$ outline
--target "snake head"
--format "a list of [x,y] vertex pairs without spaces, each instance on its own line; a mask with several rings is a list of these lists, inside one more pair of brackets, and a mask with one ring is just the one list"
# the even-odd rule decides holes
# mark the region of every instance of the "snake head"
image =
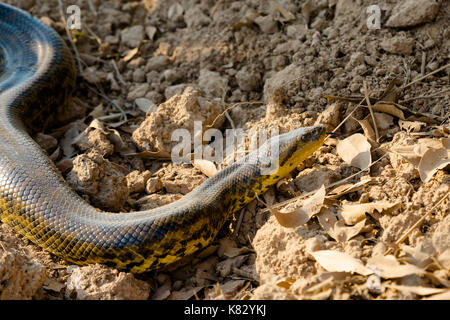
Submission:
[[[319,148],[323,144],[326,134],[326,127],[322,125],[314,125],[316,126],[304,127],[289,132],[270,139],[268,147],[271,147],[272,169],[263,173],[280,177],[284,177]],[[278,159],[277,164],[274,168],[273,163],[273,159]],[[275,150],[278,154],[273,154]]]

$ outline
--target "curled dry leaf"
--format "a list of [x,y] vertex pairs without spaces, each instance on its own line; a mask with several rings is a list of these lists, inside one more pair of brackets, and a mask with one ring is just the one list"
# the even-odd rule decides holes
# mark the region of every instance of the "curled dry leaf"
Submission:
[[374,104],[376,105],[372,105],[372,108],[377,111],[389,114],[399,118],[402,120],[405,120],[405,117],[403,111],[398,108],[394,105],[390,104]]
[[230,258],[238,256],[246,253],[253,252],[253,250],[249,248],[245,247],[238,248],[235,243],[236,242],[231,239],[225,238],[220,240],[220,245],[218,251],[218,256],[221,257],[225,257]]
[[158,151],[150,151],[146,150],[138,153],[127,153],[122,155],[125,156],[133,156],[141,158],[152,159],[160,159],[169,160],[172,158],[171,157],[170,153],[164,150]]
[[101,103],[95,107],[88,115],[94,118],[98,118],[105,115],[103,108],[103,104]]
[[391,148],[391,151],[394,152],[414,165],[419,172],[421,180],[425,183],[429,181],[437,171],[444,168],[450,164],[450,138],[435,139],[429,138],[421,138],[416,145],[402,146],[396,146]]
[[283,19],[280,20],[281,23],[288,21],[295,20],[295,15],[290,12],[290,11],[283,7],[283,5],[282,5],[276,1],[272,1],[274,0],[270,1],[272,7],[282,15]]
[[401,129],[406,131],[409,132],[420,132],[423,126],[427,125],[423,122],[413,121],[409,121],[399,120],[399,125]]
[[357,190],[363,186],[369,183],[373,180],[370,176],[368,179],[361,179],[361,181],[354,184],[349,183],[347,184],[341,185],[337,187],[330,191],[328,197],[327,195],[327,199],[336,199],[344,195]]
[[386,284],[385,287],[394,289],[399,291],[403,291],[403,292],[416,294],[421,296],[425,296],[439,294],[450,291],[450,289],[436,288],[426,287],[414,286],[410,286],[391,284]]
[[342,220],[338,220],[332,212],[327,208],[325,208],[317,215],[319,222],[325,231],[334,239],[339,242],[344,243],[360,233],[365,225],[365,218],[353,226],[346,226]]
[[372,145],[377,145],[376,140],[376,135],[371,123],[370,115],[362,120],[357,120],[358,124],[359,123],[363,130],[365,136]]
[[411,264],[402,264],[392,255],[385,256],[381,255],[377,255],[368,259],[367,263],[367,267],[375,270],[378,275],[383,278],[387,279],[396,278],[400,278],[408,275],[415,274],[421,275],[425,272],[423,269]]
[[[314,195],[302,202],[302,206],[292,211],[286,211],[286,209],[277,210],[277,209],[269,207],[270,211],[274,214],[279,224],[284,227],[291,228],[297,227],[309,221],[311,217],[318,213],[321,209],[323,205],[325,197],[325,187],[323,184],[314,194]],[[291,205],[293,206],[299,206],[298,200]]]
[[166,276],[165,278],[164,276],[164,282],[156,289],[151,298],[153,300],[164,300],[168,298],[170,296],[171,292],[171,286],[172,286],[171,282],[170,277]]
[[61,140],[60,144],[63,151],[63,153],[66,158],[70,158],[75,155],[76,151],[73,145],[74,145],[80,133],[78,126],[74,123],[74,124],[70,126],[68,130],[65,132],[64,136]]
[[202,289],[205,288],[202,286],[196,286],[198,287],[184,288],[178,291],[173,291],[168,298],[168,300],[187,300],[191,298],[195,295]]
[[236,296],[244,286],[246,282],[246,280],[232,280],[220,285],[220,287],[223,297],[227,299],[230,299]]
[[365,219],[365,214],[367,213],[371,215],[377,220],[377,215],[374,214],[376,209],[379,213],[386,212],[391,212],[397,208],[402,204],[399,202],[395,203],[385,202],[381,202],[377,202],[358,204],[354,204],[346,203],[342,205],[340,212],[344,220],[347,225],[354,225],[360,221]]
[[413,145],[409,145],[407,146],[393,146],[389,151],[394,153],[398,155],[414,165],[417,168],[420,162],[421,156],[416,153],[415,150],[415,146]]
[[429,181],[438,170],[444,168],[450,164],[450,148],[446,148],[448,143],[447,139],[443,139],[442,143],[442,147],[438,149],[430,148],[424,153],[420,162],[418,166],[418,170],[420,175],[421,180],[425,183]]
[[339,142],[337,146],[337,152],[340,157],[348,164],[359,168],[363,170],[367,169],[371,163],[371,152],[370,154],[371,144],[367,140],[367,139],[364,135],[357,133]]
[[383,113],[375,112],[374,115],[376,122],[378,128],[382,130],[383,130],[390,128],[393,124],[393,117],[387,114]]
[[156,111],[157,107],[155,103],[149,99],[141,97],[142,98],[139,98],[135,99],[135,103],[139,110],[140,110],[146,114],[147,115],[155,111]]
[[193,166],[199,170],[208,177],[211,177],[215,175],[218,171],[215,164],[211,161],[203,159],[195,159],[193,163]]
[[447,289],[447,290],[441,293],[436,294],[431,296],[426,299],[429,300],[450,300],[450,289]]
[[364,266],[360,259],[356,259],[345,253],[337,251],[331,250],[322,250],[316,251],[310,253],[314,258],[322,267],[328,271],[333,272],[345,272],[356,273],[367,276],[374,273],[372,270]]

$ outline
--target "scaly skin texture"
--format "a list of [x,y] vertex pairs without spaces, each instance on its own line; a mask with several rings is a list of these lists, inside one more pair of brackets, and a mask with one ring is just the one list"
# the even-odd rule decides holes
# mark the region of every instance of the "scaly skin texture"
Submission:
[[[286,175],[323,144],[326,129],[322,126],[301,128],[279,136],[279,166],[274,170],[267,172],[256,151],[218,173],[181,199],[165,206],[147,211],[127,213],[107,213],[94,208],[84,201],[69,187],[48,157],[31,138],[29,133],[38,130],[51,121],[70,104],[71,95],[75,85],[76,73],[72,56],[63,42],[53,30],[21,10],[0,3],[0,219],[33,242],[68,261],[76,264],[103,263],[120,269],[138,273],[162,268],[208,245],[232,214],[243,207]],[[266,154],[276,141],[272,139],[260,148],[259,154]]]

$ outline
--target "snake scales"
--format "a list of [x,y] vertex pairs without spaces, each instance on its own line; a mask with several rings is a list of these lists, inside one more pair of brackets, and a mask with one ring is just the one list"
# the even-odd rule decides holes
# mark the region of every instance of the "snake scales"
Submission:
[[[75,86],[76,72],[72,56],[62,39],[49,27],[19,9],[0,3],[0,219],[33,242],[65,260],[81,265],[92,263],[100,263],[137,273],[161,268],[208,245],[215,237],[222,226],[233,214],[290,172],[322,144],[325,136],[325,130],[323,126],[301,128],[279,136],[279,168],[268,174],[262,174],[263,165],[254,152],[224,169],[178,201],[152,210],[128,213],[107,213],[90,206],[69,187],[44,151],[35,142],[29,135],[52,121],[70,104],[71,95]],[[260,148],[268,148],[274,143],[272,138]]]

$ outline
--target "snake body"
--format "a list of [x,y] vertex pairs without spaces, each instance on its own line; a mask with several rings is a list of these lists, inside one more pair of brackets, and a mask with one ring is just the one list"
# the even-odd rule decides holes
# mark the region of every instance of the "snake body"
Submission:
[[222,170],[179,200],[164,206],[146,211],[126,213],[110,213],[101,211],[91,206],[70,188],[47,155],[35,142],[30,135],[48,122],[54,121],[70,104],[71,96],[75,86],[76,72],[72,55],[60,37],[49,27],[22,10],[0,3],[0,219],[33,242],[67,261],[81,265],[92,263],[102,263],[119,269],[138,273],[162,268],[208,245],[233,214],[286,175],[322,145],[325,135],[324,126],[305,127],[278,136],[279,148],[278,167],[267,174],[263,172],[263,165],[257,153],[273,147],[274,139],[269,140],[258,150]]

